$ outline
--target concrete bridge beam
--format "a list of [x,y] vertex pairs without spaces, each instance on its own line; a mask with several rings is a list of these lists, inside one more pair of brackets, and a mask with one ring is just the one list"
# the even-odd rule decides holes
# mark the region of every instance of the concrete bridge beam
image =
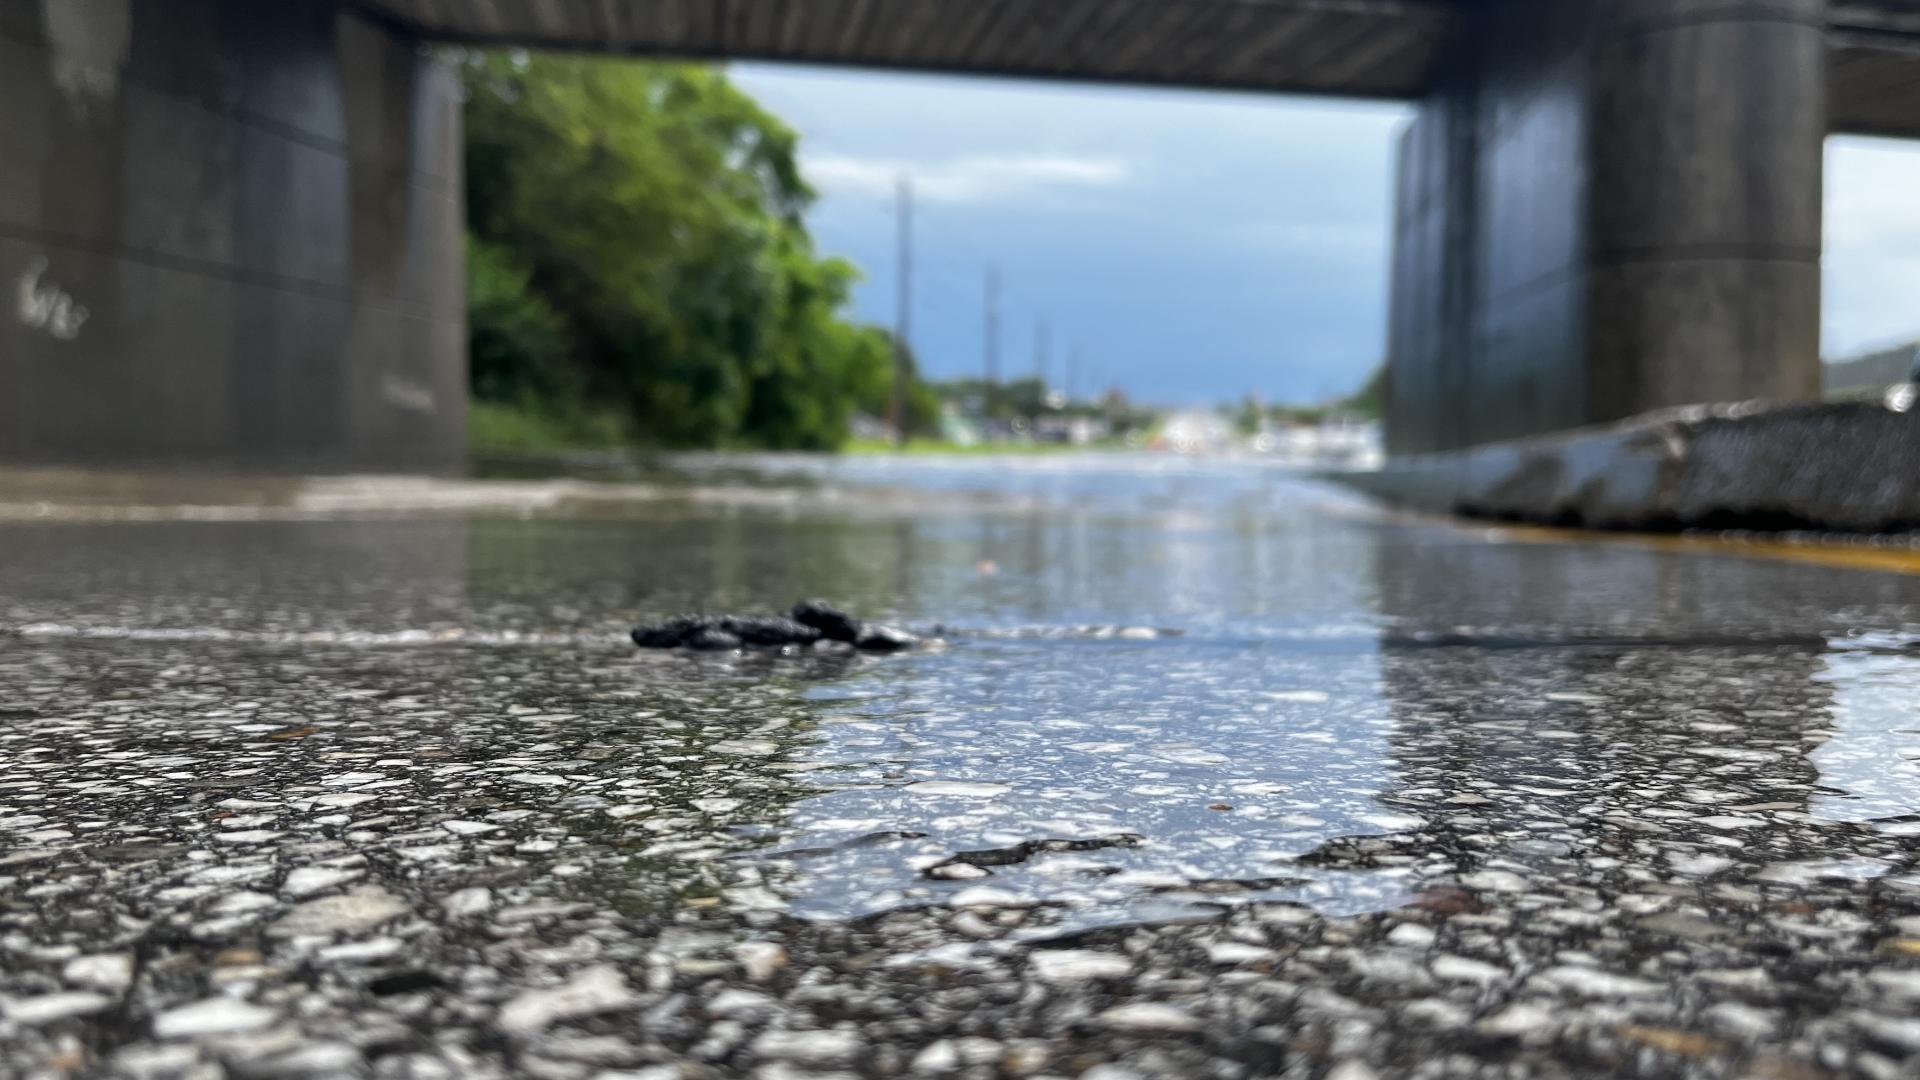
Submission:
[[1430,452],[1613,420],[1669,405],[1759,397],[1793,400],[1818,396],[1823,141],[1828,127],[1825,0],[1499,0],[1462,24],[1401,146],[1390,327],[1389,440],[1395,454]]

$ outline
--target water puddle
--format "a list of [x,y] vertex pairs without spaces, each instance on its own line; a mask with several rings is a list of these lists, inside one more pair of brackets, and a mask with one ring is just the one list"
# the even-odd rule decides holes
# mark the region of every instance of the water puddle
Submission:
[[1828,654],[1816,678],[1831,687],[1830,722],[1815,734],[1819,742],[1809,758],[1819,771],[1821,787],[1811,801],[1810,812],[1824,820],[1869,824],[1891,835],[1920,835],[1920,694],[1920,654],[1849,649]]
[[1228,664],[1211,642],[1174,640],[1068,648],[1039,641],[978,642],[906,664],[869,667],[826,702],[809,755],[840,788],[793,806],[777,857],[791,874],[782,881],[797,914],[852,917],[902,905],[963,904],[1060,907],[1071,924],[1130,918],[1141,904],[1160,910],[1257,898],[1307,899],[1352,908],[1395,903],[1401,893],[1391,874],[1330,874],[1296,861],[1332,838],[1417,826],[1420,821],[1373,798],[1388,778],[1390,716],[1379,696],[1377,663],[1368,651],[1328,657],[1282,649],[1244,649]]
[[[705,908],[826,922],[934,906],[993,913],[1015,934],[1050,935],[1275,901],[1343,914],[1414,905],[1470,912],[1494,899],[1557,895],[1554,919],[1596,918],[1607,899],[1646,889],[1746,889],[1838,881],[1889,889],[1915,878],[1902,838],[1920,834],[1920,579],[1609,545],[1504,544],[1497,535],[1343,515],[1320,490],[1253,466],[801,462],[813,482],[729,502],[658,504],[622,517],[0,525],[0,709],[10,741],[0,825],[18,865],[83,857],[143,864],[154,903],[209,904],[212,868],[278,882],[283,861],[345,874],[382,866],[431,895],[515,894],[515,919],[602,904],[637,918]],[[629,621],[692,609],[770,611],[811,594],[907,625],[947,624],[947,648],[888,657],[637,654],[621,638]],[[848,511],[862,484],[918,491],[881,514]]]

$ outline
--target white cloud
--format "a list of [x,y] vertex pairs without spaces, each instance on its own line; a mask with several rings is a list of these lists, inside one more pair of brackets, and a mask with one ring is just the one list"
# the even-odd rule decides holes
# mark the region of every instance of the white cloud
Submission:
[[874,195],[891,194],[900,176],[911,177],[915,198],[932,202],[975,203],[999,201],[1073,189],[1111,188],[1127,184],[1134,178],[1130,164],[1121,158],[1052,154],[978,154],[931,162],[843,155],[829,155],[805,158],[802,170],[813,184],[829,194]]
[[1836,137],[1828,142],[1826,196],[1824,347],[1829,356],[1839,356],[1920,337],[1920,199],[1920,148],[1911,143]]

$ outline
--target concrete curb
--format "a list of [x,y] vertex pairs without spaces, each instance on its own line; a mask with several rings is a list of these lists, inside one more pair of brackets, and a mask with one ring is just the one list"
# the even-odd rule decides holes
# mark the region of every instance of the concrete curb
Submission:
[[1651,413],[1613,425],[1495,444],[1464,451],[1392,459],[1378,471],[1328,473],[1323,476],[1398,505],[1502,520],[1611,529],[1668,530],[1687,528],[1809,529],[1864,533],[1898,532],[1920,528],[1920,418],[1914,387],[1902,384],[1878,398],[1803,404],[1744,403],[1687,407]]

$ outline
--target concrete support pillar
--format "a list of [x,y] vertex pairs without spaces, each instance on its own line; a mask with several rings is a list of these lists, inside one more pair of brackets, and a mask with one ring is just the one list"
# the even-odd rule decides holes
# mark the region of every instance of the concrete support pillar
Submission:
[[1496,0],[1466,26],[1402,146],[1390,340],[1389,447],[1396,453],[1428,452],[1602,422],[1672,405],[1755,397],[1793,399],[1818,396],[1822,145],[1826,129],[1824,0]]
[[1827,131],[1825,13],[1823,0],[1641,0],[1623,5],[1600,42],[1595,71],[1589,375],[1590,419],[1608,420],[1667,405],[1756,397],[1789,399],[1818,397],[1824,137]]
[[457,470],[464,464],[466,411],[464,216],[459,80],[411,39],[335,0],[0,0],[0,463],[203,464],[251,469]]

